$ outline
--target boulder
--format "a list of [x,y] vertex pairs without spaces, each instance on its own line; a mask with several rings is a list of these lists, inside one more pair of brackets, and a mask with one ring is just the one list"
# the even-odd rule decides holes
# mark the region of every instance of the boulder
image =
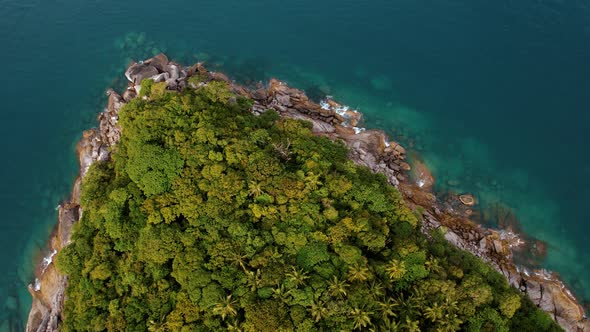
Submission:
[[109,96],[107,104],[107,112],[111,114],[117,114],[119,109],[121,108],[124,103],[124,101],[122,97],[117,93],[111,89],[110,88],[107,92],[108,97]]
[[417,158],[414,158],[413,165],[411,172],[412,179],[414,179],[418,186],[426,190],[430,190],[433,188],[435,181],[433,176],[431,172],[424,162]]
[[[395,142],[390,142],[393,146],[394,151],[398,152],[400,156],[401,155],[405,155],[406,154],[406,150],[402,145],[398,144]],[[396,145],[393,145],[394,143]]]
[[166,81],[167,80],[170,78],[170,74],[168,72],[164,72],[159,74],[158,74],[149,78],[153,80],[153,81],[157,83]]
[[[335,125],[335,132],[339,135],[344,137],[348,136],[352,136],[355,135],[355,132],[353,128],[349,127],[345,127],[341,125]],[[358,140],[357,142],[358,144],[356,145],[360,146],[360,142]]]
[[281,105],[289,107],[293,105],[292,104],[288,95],[277,95],[276,98],[277,102]]
[[125,75],[129,81],[139,85],[143,79],[152,77],[159,73],[157,69],[153,66],[139,63],[135,63],[129,67],[125,73]]
[[399,166],[405,171],[409,171],[411,170],[411,166],[407,163],[402,161],[402,162],[399,163]]
[[144,64],[150,65],[154,67],[160,72],[164,72],[167,64],[169,63],[168,57],[165,54],[161,53],[157,55],[145,61],[144,60]]
[[126,89],[123,94],[122,97],[125,102],[129,102],[129,101],[137,96],[137,92],[136,94],[135,89],[132,88],[130,89]]
[[253,99],[261,101],[265,101],[268,97],[268,95],[266,89],[262,88],[260,88],[253,91],[252,91],[251,95]]
[[446,240],[452,244],[457,247],[462,248],[465,246],[461,237],[455,233],[451,231],[447,231],[444,236]]
[[461,203],[467,206],[472,206],[476,204],[476,201],[474,196],[470,194],[463,194],[459,196],[459,201],[460,199]]
[[178,84],[176,80],[172,78],[171,78],[167,80],[166,81],[166,85],[169,90],[176,90],[178,88]]
[[348,123],[349,125],[354,127],[357,126],[360,122],[362,118],[362,113],[356,111],[350,110],[348,110],[344,112],[344,117]]
[[225,74],[217,72],[215,72],[211,74],[211,76],[212,80],[221,81],[228,83],[231,83],[231,81]]
[[180,66],[174,63],[169,63],[165,68],[165,72],[169,74],[169,79],[171,79],[176,80],[180,78]]

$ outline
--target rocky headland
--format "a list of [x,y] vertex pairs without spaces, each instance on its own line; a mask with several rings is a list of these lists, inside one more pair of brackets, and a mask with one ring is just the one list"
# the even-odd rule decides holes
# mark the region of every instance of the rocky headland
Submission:
[[227,82],[235,94],[253,99],[252,113],[259,114],[273,108],[282,116],[310,121],[316,134],[343,141],[350,149],[349,158],[356,163],[386,176],[390,184],[398,188],[409,206],[422,211],[424,233],[436,228],[444,230],[446,239],[457,247],[470,252],[487,262],[507,278],[510,284],[528,295],[537,306],[548,313],[567,331],[590,331],[590,321],[586,318],[582,307],[555,274],[542,270],[529,271],[514,264],[513,252],[525,243],[516,233],[485,228],[468,219],[472,212],[471,207],[477,204],[477,198],[469,194],[453,195],[443,201],[433,194],[434,177],[417,156],[412,156],[412,163],[408,162],[406,149],[398,143],[389,140],[383,131],[361,129],[362,114],[329,99],[317,103],[310,100],[303,92],[275,79],[270,80],[269,84],[248,88],[234,83],[225,74],[208,71],[200,62],[187,68],[171,61],[163,53],[152,58],[129,66],[125,74],[129,83],[127,89],[120,94],[112,90],[107,91],[109,104],[100,115],[98,128],[85,131],[76,147],[79,163],[79,175],[74,183],[70,199],[60,204],[56,230],[49,243],[51,254],[41,263],[36,280],[29,287],[33,302],[26,328],[26,332],[41,331],[57,331],[62,315],[62,309],[68,277],[59,273],[50,259],[69,243],[72,226],[81,217],[80,196],[82,179],[93,162],[110,158],[109,147],[117,143],[121,134],[117,124],[119,111],[124,104],[139,95],[142,79],[151,79],[157,82],[166,82],[167,90],[180,90],[190,87],[195,88],[212,80]]

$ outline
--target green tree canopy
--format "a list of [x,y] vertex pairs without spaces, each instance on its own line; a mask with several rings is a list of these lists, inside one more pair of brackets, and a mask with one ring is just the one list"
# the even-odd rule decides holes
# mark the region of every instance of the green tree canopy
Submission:
[[280,118],[271,110],[257,117],[248,112],[252,101],[233,95],[224,83],[214,82],[173,94],[154,84],[143,84],[142,95],[123,107],[120,113],[121,142],[113,148],[112,161],[93,164],[83,182],[82,218],[75,226],[72,243],[57,256],[58,268],[70,277],[62,327],[64,331],[102,330],[119,331],[338,331],[364,330],[385,331],[453,330],[500,331],[516,327],[521,331],[554,331],[559,327],[514,289],[510,289],[502,277],[473,256],[450,246],[438,232],[427,238],[419,230],[419,220],[385,178],[348,161],[345,145],[312,135],[309,123]]

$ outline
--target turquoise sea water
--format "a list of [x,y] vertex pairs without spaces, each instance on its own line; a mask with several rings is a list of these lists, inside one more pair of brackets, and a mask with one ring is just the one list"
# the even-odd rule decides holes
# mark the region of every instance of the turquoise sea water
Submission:
[[514,211],[524,232],[547,243],[548,253],[541,266],[559,272],[580,299],[590,303],[590,222],[586,206],[590,196],[590,112],[590,6],[585,1],[571,0],[469,1],[435,0],[424,3],[409,0],[337,1],[194,1],[80,1],[0,0],[0,148],[0,199],[0,330],[22,329],[30,302],[25,286],[32,278],[33,258],[44,254],[45,242],[56,220],[55,206],[68,195],[77,170],[73,146],[83,130],[96,125],[95,118],[106,102],[105,89],[122,82],[122,73],[130,58],[141,59],[163,50],[173,59],[186,64],[200,60],[242,82],[253,82],[276,76],[319,97],[329,94],[364,113],[367,127],[379,127],[419,152],[438,178],[437,190],[470,191],[478,197],[482,211],[501,202]]

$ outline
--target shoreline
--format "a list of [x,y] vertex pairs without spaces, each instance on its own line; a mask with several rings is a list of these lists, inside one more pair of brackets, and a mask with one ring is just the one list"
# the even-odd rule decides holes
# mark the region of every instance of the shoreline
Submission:
[[[80,168],[80,172],[74,183],[70,199],[58,206],[58,225],[49,242],[49,252],[56,253],[69,243],[71,228],[82,214],[79,204],[81,182],[91,164],[98,160],[104,161],[110,158],[108,148],[119,141],[121,133],[117,126],[118,114],[121,107],[139,94],[139,83],[143,79],[151,79],[157,82],[165,82],[169,90],[179,90],[189,87],[199,87],[187,78],[197,75],[207,81],[215,80],[227,82],[234,93],[253,100],[252,113],[258,114],[272,108],[283,117],[307,120],[312,123],[314,134],[342,141],[349,147],[349,159],[372,170],[385,175],[389,183],[399,190],[411,209],[421,208],[423,218],[422,229],[426,234],[429,230],[441,228],[446,229],[445,238],[457,247],[470,252],[482,259],[507,278],[509,284],[526,293],[536,305],[548,313],[567,331],[590,330],[590,321],[585,317],[583,308],[556,275],[543,270],[528,271],[514,264],[514,250],[523,242],[517,234],[508,231],[488,229],[475,223],[469,219],[470,206],[475,203],[475,197],[468,195],[455,196],[455,205],[440,201],[432,192],[435,181],[427,167],[419,161],[407,163],[406,148],[391,140],[383,131],[357,127],[362,120],[362,114],[336,102],[329,98],[319,103],[312,102],[303,92],[272,78],[265,87],[261,84],[251,89],[235,84],[225,74],[209,71],[199,63],[187,68],[170,61],[165,55],[160,54],[150,59],[131,64],[125,73],[130,85],[121,95],[112,90],[106,91],[109,96],[107,107],[99,116],[99,127],[85,131],[76,147]],[[25,331],[56,330],[61,319],[61,311],[68,276],[60,275],[50,260],[36,277],[39,282],[39,289],[29,284],[29,291],[34,299]]]

